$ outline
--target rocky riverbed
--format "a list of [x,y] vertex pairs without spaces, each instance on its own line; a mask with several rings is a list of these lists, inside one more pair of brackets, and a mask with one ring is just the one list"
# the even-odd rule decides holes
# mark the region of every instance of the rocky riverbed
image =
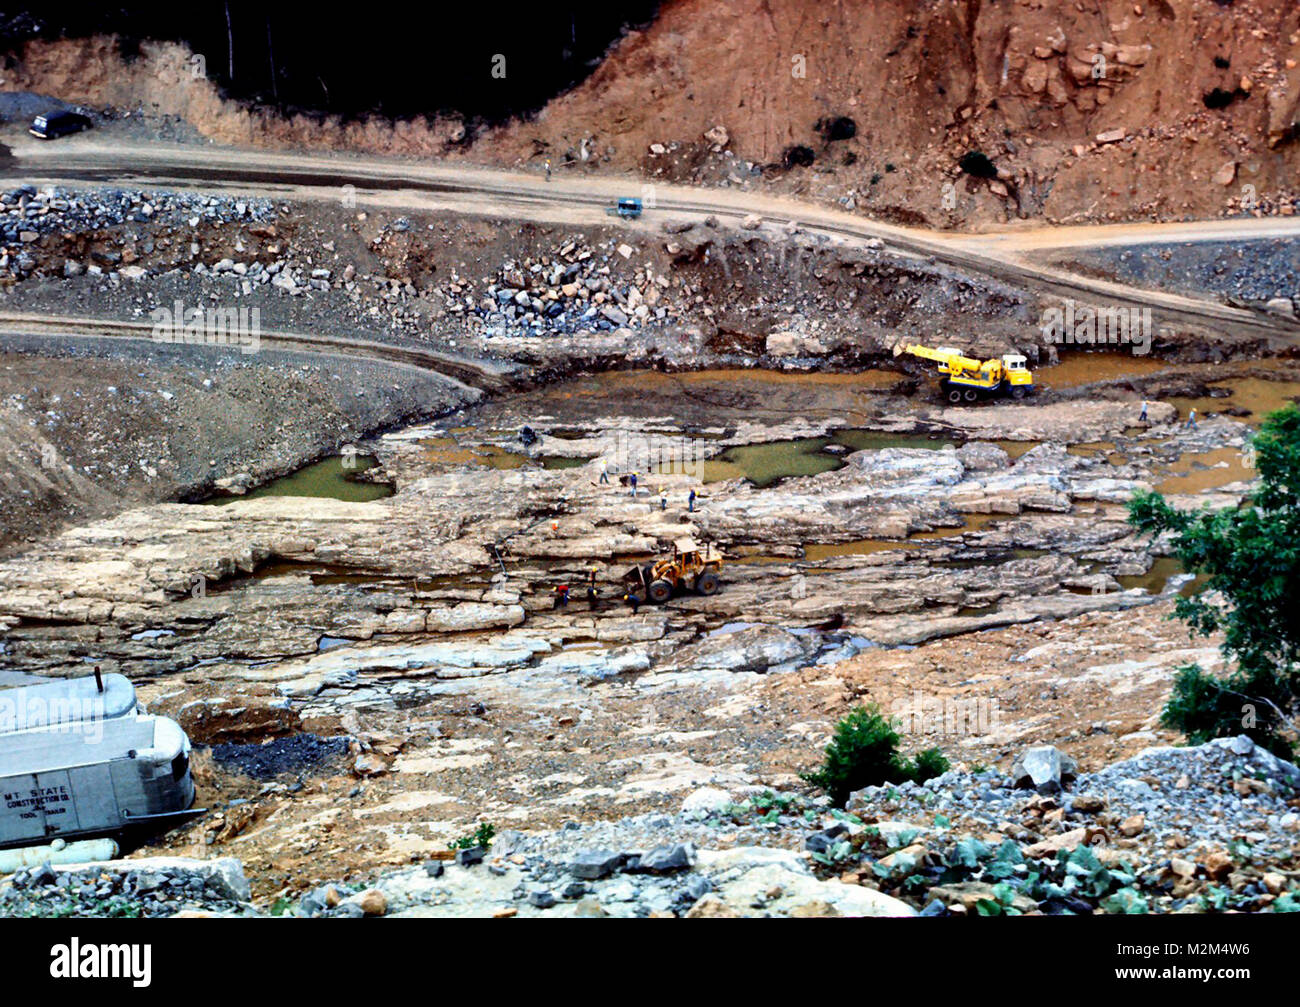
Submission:
[[[1194,642],[1167,617],[1174,594],[1189,587],[1157,543],[1137,537],[1124,521],[1124,501],[1137,489],[1159,486],[1183,504],[1235,505],[1248,490],[1250,416],[1202,415],[1194,429],[1179,420],[1179,403],[1150,401],[1145,425],[1132,391],[963,410],[898,396],[895,381],[753,377],[753,384],[628,374],[601,384],[583,379],[392,433],[360,446],[378,462],[355,477],[391,483],[394,494],[367,502],[289,496],[144,506],[58,534],[37,554],[0,563],[0,608],[7,666],[33,674],[78,675],[93,665],[130,674],[153,710],[177,717],[200,748],[194,765],[205,815],[161,840],[170,853],[240,856],[261,905],[338,881],[347,891],[315,899],[332,913],[383,871],[416,861],[419,896],[385,895],[394,911],[437,912],[434,879],[417,865],[483,821],[530,834],[577,820],[598,833],[569,837],[600,850],[599,822],[677,813],[684,795],[707,786],[744,800],[771,789],[798,802],[801,829],[829,813],[799,782],[840,714],[868,699],[903,717],[919,702],[978,701],[1002,718],[956,738],[915,723],[907,745],[941,744],[968,775],[1002,767],[1031,741],[1061,743],[1090,771],[1170,736],[1152,719],[1176,668],[1192,659],[1216,667],[1213,641]],[[616,854],[692,842],[713,893],[732,906],[756,863],[796,895],[772,901],[774,913],[821,901],[846,911],[904,910],[869,893],[826,895],[827,876],[791,842],[788,853],[734,853],[741,839],[725,842],[696,828],[614,844]],[[621,602],[621,572],[685,536],[717,545],[728,557],[722,591],[634,611]],[[554,859],[506,878],[482,866],[446,865],[474,889],[447,904],[542,912],[537,886],[568,907]],[[633,897],[592,896],[605,912],[687,912],[689,875],[621,874]],[[927,907],[906,893],[888,895],[914,912]],[[583,588],[594,567],[598,596],[589,602]],[[518,431],[528,421],[538,440],[525,446]],[[1142,638],[1140,656],[1116,640]]]
[[[446,430],[424,428],[384,438],[373,447],[381,465],[364,476],[396,483],[396,495],[366,504],[297,497],[265,497],[218,508],[176,504],[140,509],[59,536],[43,554],[0,565],[8,659],[16,669],[54,671],[88,659],[130,673],[183,671],[202,663],[205,677],[274,681],[285,694],[367,695],[367,677],[396,667],[430,669],[432,680],[531,666],[608,668],[610,658],[628,669],[682,664],[683,645],[736,623],[756,626],[720,667],[796,663],[853,637],[891,645],[984,627],[1145,603],[1150,593],[1122,591],[1115,577],[1143,574],[1152,555],[1125,524],[1121,504],[1134,490],[1154,486],[1167,458],[1244,447],[1247,427],[1224,417],[1183,432],[1169,426],[1174,408],[1159,402],[1149,409],[1156,433],[1123,434],[1137,420],[1131,402],[1059,407],[1060,422],[1088,437],[1112,435],[1112,454],[1074,452],[1045,443],[1013,459],[993,440],[1015,436],[1033,419],[1041,431],[1051,427],[1054,407],[1009,406],[977,411],[975,436],[958,450],[887,448],[849,453],[837,469],[756,489],[744,478],[706,484],[692,471],[649,474],[635,496],[617,482],[638,464],[627,456],[657,443],[615,417],[602,417],[590,436],[570,437],[555,449],[595,459],[578,468],[485,467],[428,443]],[[684,596],[665,609],[634,613],[619,602],[623,570],[681,537],[713,542],[734,556],[724,591],[710,599]],[[752,431],[691,445],[693,452],[717,451]],[[557,609],[555,587],[571,582],[575,602]],[[485,632],[475,645],[462,634],[450,649],[438,636]],[[594,569],[596,604],[578,597]],[[959,431],[962,410],[947,410],[946,429]],[[458,451],[483,449],[466,433]],[[1238,500],[1230,482],[1215,499]],[[792,419],[790,429],[803,433],[815,425]],[[436,671],[450,661],[461,669],[455,676]],[[555,650],[583,646],[572,658]]]
[[[1192,347],[1193,364],[1042,350],[1034,399],[979,408],[948,407],[920,367],[901,371],[887,348],[906,326],[940,329],[994,353],[1018,344],[1033,313],[1017,292],[977,284],[931,263],[870,247],[850,253],[796,232],[760,235],[704,225],[660,233],[538,228],[507,247],[489,222],[171,200],[165,194],[19,196],[6,213],[31,223],[33,264],[10,274],[4,305],[140,319],[157,304],[244,303],[262,308],[264,325],[435,346],[517,363],[528,386],[489,398],[404,366],[84,338],[75,351],[38,336],[8,336],[3,427],[21,463],[4,489],[14,548],[0,564],[0,645],[7,675],[129,674],[152,709],[178,719],[199,748],[193,762],[204,811],[101,879],[15,878],[13,911],[164,915],[176,911],[310,915],[575,913],[586,915],[978,912],[966,889],[931,898],[921,880],[903,886],[871,866],[916,837],[884,829],[935,828],[912,810],[851,811],[852,864],[819,860],[803,847],[838,821],[798,775],[812,767],[836,719],[872,700],[905,719],[928,704],[972,702],[992,716],[955,735],[912,716],[907,748],[943,746],[956,764],[957,806],[998,790],[1018,752],[1033,742],[1066,747],[1088,773],[1175,738],[1153,719],[1176,669],[1191,660],[1215,667],[1215,641],[1194,640],[1168,618],[1175,597],[1197,587],[1124,520],[1132,494],[1151,487],[1186,505],[1236,506],[1253,478],[1247,447],[1261,413],[1300,391],[1287,361],[1222,364],[1241,346]],[[719,593],[680,594],[662,607],[622,602],[622,574],[688,538],[720,548],[727,558]],[[237,857],[248,895],[229,899],[179,865],[162,889],[129,874],[158,851],[201,861]],[[984,885],[999,846],[955,854],[945,838],[991,841],[973,816],[969,836],[941,836],[925,856],[955,871],[954,856],[982,865],[943,881]],[[446,863],[448,848],[488,822],[502,830],[481,863]],[[700,789],[725,792],[724,815],[681,810]],[[1023,847],[1078,827],[1076,816],[1020,837]],[[324,467],[274,482],[305,461],[353,448]],[[590,854],[603,874],[581,878],[571,864]],[[1088,910],[1138,882],[1108,887]]]

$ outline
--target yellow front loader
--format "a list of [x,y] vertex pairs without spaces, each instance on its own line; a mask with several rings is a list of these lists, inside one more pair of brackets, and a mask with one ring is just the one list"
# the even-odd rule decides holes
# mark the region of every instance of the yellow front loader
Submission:
[[937,362],[941,389],[951,403],[972,402],[995,396],[1007,396],[1020,400],[1033,389],[1033,378],[1024,355],[1008,354],[982,361],[966,356],[958,349],[950,347],[931,348],[920,344],[900,344],[893,349],[895,357],[904,353]]
[[644,567],[638,566],[628,571],[624,578],[627,591],[642,601],[661,603],[668,600],[679,589],[689,589],[707,597],[718,590],[723,561],[722,553],[712,545],[699,546],[691,539],[680,539],[674,542],[672,554],[658,559]]

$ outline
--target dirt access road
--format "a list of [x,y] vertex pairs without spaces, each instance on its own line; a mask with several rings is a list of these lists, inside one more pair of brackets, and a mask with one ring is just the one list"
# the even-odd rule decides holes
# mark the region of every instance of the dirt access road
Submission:
[[[413,367],[438,374],[456,387],[491,392],[504,390],[511,383],[511,367],[482,360],[474,360],[423,347],[400,346],[369,340],[273,330],[260,330],[257,338],[269,348],[345,357],[355,357]],[[152,341],[153,325],[148,322],[118,321],[81,317],[41,315],[0,311],[0,334],[13,334],[51,339],[95,339],[107,337]]]
[[1031,254],[1050,249],[1197,241],[1239,241],[1300,236],[1300,218],[1251,218],[1190,223],[1063,227],[1028,227],[974,234],[956,234],[902,227],[785,199],[732,191],[659,184],[644,187],[639,180],[556,176],[549,182],[537,175],[447,164],[423,164],[349,155],[326,156],[160,144],[110,144],[87,134],[52,144],[18,138],[0,162],[0,177],[40,184],[70,183],[154,186],[279,198],[355,201],[358,207],[407,211],[440,211],[568,224],[610,223],[605,211],[619,196],[642,195],[652,212],[629,228],[651,228],[666,213],[687,221],[711,215],[738,221],[752,213],[771,226],[791,223],[849,245],[879,239],[896,249],[988,275],[1044,294],[1112,306],[1153,308],[1159,324],[1216,329],[1241,336],[1298,339],[1300,328],[1296,321],[1202,299],[1143,289],[1080,275],[1032,261]]

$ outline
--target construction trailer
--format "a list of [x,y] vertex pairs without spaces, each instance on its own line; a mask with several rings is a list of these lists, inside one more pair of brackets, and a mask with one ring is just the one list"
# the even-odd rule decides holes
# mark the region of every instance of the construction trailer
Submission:
[[121,674],[101,674],[97,671],[92,675],[71,679],[56,679],[0,689],[0,738],[15,731],[69,724],[84,720],[111,719],[135,715],[139,709],[134,687],[130,680]]
[[52,840],[145,832],[184,817],[194,802],[195,790],[190,768],[190,742],[174,720],[149,714],[140,709],[130,682],[121,676],[98,676],[92,678],[56,681],[0,690],[0,848],[47,843]]

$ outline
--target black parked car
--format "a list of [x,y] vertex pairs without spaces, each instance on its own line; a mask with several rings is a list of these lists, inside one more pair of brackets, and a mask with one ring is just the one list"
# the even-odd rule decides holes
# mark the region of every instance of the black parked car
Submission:
[[37,115],[34,119],[29,131],[32,135],[42,139],[54,139],[91,128],[92,122],[87,116],[71,110],[61,110]]

